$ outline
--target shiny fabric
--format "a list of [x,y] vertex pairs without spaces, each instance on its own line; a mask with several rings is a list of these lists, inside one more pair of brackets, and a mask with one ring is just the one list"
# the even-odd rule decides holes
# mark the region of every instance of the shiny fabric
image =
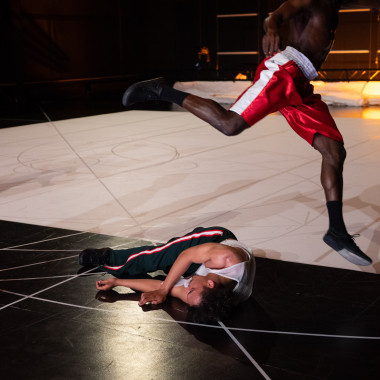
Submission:
[[321,100],[321,96],[313,93],[313,87],[305,77],[301,69],[296,63],[280,53],[272,57],[265,59],[259,66],[256,72],[253,84],[241,94],[230,110],[235,112],[241,115],[247,123],[251,126],[269,114],[278,111],[285,117],[289,124],[296,133],[312,145],[315,133],[318,133],[343,143],[343,139],[332,117],[329,112],[327,105]]

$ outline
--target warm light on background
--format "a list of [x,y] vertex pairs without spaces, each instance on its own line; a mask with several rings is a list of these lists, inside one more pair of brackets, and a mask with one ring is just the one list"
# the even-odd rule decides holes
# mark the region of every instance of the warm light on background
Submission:
[[380,110],[379,108],[365,107],[367,108],[363,108],[362,114],[362,118],[365,119],[380,119]]
[[372,82],[367,82],[367,83],[363,89],[362,94],[363,97],[366,98],[380,98],[380,81],[370,81]]

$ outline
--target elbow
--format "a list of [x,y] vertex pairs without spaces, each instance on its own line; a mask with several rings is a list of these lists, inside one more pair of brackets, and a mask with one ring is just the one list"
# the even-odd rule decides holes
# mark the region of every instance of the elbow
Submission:
[[213,125],[214,128],[218,130],[222,133],[227,136],[235,136],[239,134],[243,131],[244,128],[242,128],[235,123],[227,122],[218,122]]
[[241,131],[231,130],[226,130],[222,131],[223,134],[227,136],[235,136],[241,133]]
[[228,124],[220,127],[220,129],[218,128],[224,135],[229,136],[235,136],[240,134],[244,129],[245,128],[239,128],[233,125],[229,124]]

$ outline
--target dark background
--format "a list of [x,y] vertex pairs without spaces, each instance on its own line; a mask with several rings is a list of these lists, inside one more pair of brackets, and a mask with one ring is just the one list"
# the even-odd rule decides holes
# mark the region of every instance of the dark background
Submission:
[[[2,105],[31,99],[35,100],[98,97],[119,98],[123,90],[134,81],[161,75],[173,80],[232,80],[239,72],[247,75],[251,79],[258,63],[263,57],[260,46],[262,35],[262,23],[267,14],[281,4],[282,0],[202,0],[38,0],[1,0],[0,5],[0,47],[1,51],[0,70],[0,99]],[[333,50],[365,50],[359,53],[331,54],[320,71],[321,80],[380,80],[377,70],[380,33],[378,10],[345,13],[341,13],[339,26]],[[254,13],[248,17],[220,17],[228,14]],[[208,48],[210,56],[198,54],[203,46]],[[230,54],[233,52],[250,52],[250,54]]]

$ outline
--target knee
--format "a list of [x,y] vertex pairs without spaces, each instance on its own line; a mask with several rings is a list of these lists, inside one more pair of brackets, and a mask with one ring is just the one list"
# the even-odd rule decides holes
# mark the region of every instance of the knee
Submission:
[[230,124],[231,123],[218,123],[218,127],[215,127],[225,135],[228,136],[235,136],[241,133],[242,132],[235,128],[235,126]]
[[227,114],[227,117],[219,119],[214,126],[217,129],[227,136],[235,136],[239,134],[244,130],[249,127],[249,126],[241,116],[231,111]]
[[341,144],[340,149],[340,159],[342,163],[343,164],[346,158],[347,154],[346,150],[345,149],[343,144]]
[[334,163],[337,165],[342,166],[346,158],[346,151],[342,143],[337,146],[338,147],[329,152],[329,159]]
[[323,159],[331,165],[338,167],[342,167],[346,157],[346,151],[344,147],[343,143],[340,142],[320,134],[317,134],[314,139],[313,143],[313,147],[321,153]]
[[333,145],[321,150],[321,154],[322,154],[324,160],[328,161],[332,166],[338,167],[342,167],[346,158],[346,151],[343,145],[344,144],[336,143],[338,144],[333,144]]

